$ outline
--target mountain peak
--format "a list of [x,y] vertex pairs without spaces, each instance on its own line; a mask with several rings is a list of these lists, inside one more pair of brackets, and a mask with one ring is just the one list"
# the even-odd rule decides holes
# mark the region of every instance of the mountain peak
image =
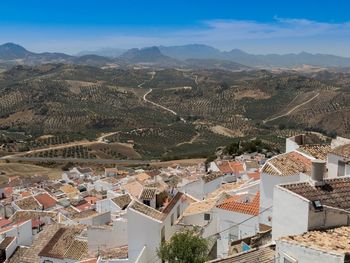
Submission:
[[14,43],[9,42],[2,45],[0,45],[0,59],[12,60],[13,59],[20,59],[24,58],[32,53],[27,50],[23,47],[19,45]]

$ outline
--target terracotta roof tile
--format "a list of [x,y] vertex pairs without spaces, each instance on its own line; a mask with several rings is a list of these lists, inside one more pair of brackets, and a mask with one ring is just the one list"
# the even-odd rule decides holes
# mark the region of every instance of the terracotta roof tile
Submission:
[[305,153],[317,159],[326,160],[327,160],[327,155],[331,150],[331,149],[330,145],[326,144],[318,144],[314,145],[306,145],[300,146],[297,150],[297,151]]
[[298,235],[292,236],[288,236],[280,238],[281,241],[285,241],[299,245],[301,245],[325,251],[330,251],[342,254],[350,252],[350,242],[349,244],[350,236],[350,226],[344,226],[338,228],[316,231],[311,231]]
[[350,158],[350,144],[344,144],[346,145],[342,145],[335,148],[330,152],[332,153],[346,158]]
[[44,194],[39,194],[33,197],[45,208],[43,209],[46,209],[51,208],[55,206],[57,202],[55,199],[48,194],[46,193],[42,193]]
[[157,220],[162,221],[163,217],[163,213],[162,213],[157,210],[146,205],[135,200],[134,200],[129,207],[141,213]]
[[132,200],[129,194],[123,194],[125,195],[121,195],[116,197],[112,199],[111,200],[118,206],[123,210],[129,205]]
[[301,182],[282,185],[280,186],[303,197],[311,201],[319,200],[322,204],[343,209],[350,209],[350,179],[348,176],[347,178],[325,179],[324,182],[325,184],[321,186],[313,186],[308,182]]
[[140,196],[140,199],[143,200],[151,200],[155,198],[157,192],[157,188],[145,187],[142,192]]
[[269,263],[274,262],[275,248],[274,246],[267,246],[269,247],[264,247],[260,248],[252,249],[246,252],[239,253],[239,254],[220,259],[217,259],[209,262],[215,263],[213,262],[228,263]]
[[15,203],[20,209],[25,210],[36,210],[41,208],[38,202],[34,197],[30,196],[31,197],[26,197],[22,199],[15,201]]
[[260,200],[260,194],[258,191],[255,197],[251,200],[252,201],[247,203],[243,203],[236,200],[240,197],[236,196],[233,196],[225,200],[220,204],[217,206],[218,208],[230,211],[246,214],[254,215],[258,215],[259,214]]
[[287,176],[294,175],[302,173],[310,175],[311,171],[311,159],[308,158],[297,152],[288,152],[290,153],[281,154],[274,157],[267,161],[263,168],[262,167],[262,172],[278,176]]

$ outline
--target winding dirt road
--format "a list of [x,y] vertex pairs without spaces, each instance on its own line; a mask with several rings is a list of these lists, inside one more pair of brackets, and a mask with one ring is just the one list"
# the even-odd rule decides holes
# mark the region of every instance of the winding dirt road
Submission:
[[317,93],[317,94],[308,100],[294,107],[286,113],[275,117],[264,120],[263,123],[271,122],[272,121],[289,115],[296,110],[301,107],[307,104],[316,98],[321,94],[319,93]]

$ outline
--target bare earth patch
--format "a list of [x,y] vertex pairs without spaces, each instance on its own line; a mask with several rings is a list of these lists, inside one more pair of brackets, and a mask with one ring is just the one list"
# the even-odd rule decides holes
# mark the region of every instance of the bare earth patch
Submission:
[[27,164],[19,163],[0,163],[0,171],[5,174],[1,176],[7,177],[18,176],[22,176],[26,177],[31,176],[47,176],[52,179],[57,179],[61,178],[62,170],[54,168],[48,168],[36,165]]
[[242,137],[244,135],[243,133],[239,131],[235,131],[219,125],[214,126],[210,127],[211,131],[215,133],[229,137],[235,138],[238,137]]

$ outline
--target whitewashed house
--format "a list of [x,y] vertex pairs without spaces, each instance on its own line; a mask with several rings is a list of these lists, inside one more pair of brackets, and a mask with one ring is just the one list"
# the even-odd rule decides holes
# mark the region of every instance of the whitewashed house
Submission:
[[132,200],[129,194],[123,194],[110,199],[106,199],[98,200],[96,203],[96,211],[100,213],[109,212],[113,213],[117,213],[123,210],[125,210]]
[[350,261],[350,253],[349,255],[350,247],[349,243],[350,235],[350,226],[326,230],[312,231],[303,233],[299,235],[288,236],[282,237],[276,240],[276,263],[309,263],[313,262],[328,263],[346,263]]
[[185,194],[178,192],[172,199],[162,212],[152,208],[140,202],[135,200],[129,205],[127,214],[128,226],[128,248],[129,262],[136,262],[140,256],[143,260],[137,262],[160,262],[157,256],[157,250],[163,240],[169,240],[172,235],[179,229],[179,226],[174,223],[181,215],[185,209],[189,204],[189,199]]
[[274,191],[272,233],[272,238],[275,240],[283,236],[290,235],[298,235],[311,230],[320,229],[326,229],[334,227],[345,226],[349,225],[350,219],[350,177],[330,179],[324,179],[325,161],[313,161],[312,175],[309,181],[284,184],[276,186]]
[[0,229],[0,258],[3,263],[7,259],[12,256],[12,255],[19,246],[30,246],[33,240],[32,229],[32,224],[31,219],[23,222],[9,226],[3,229]]
[[[246,194],[235,195],[228,198],[217,205],[214,211],[217,217],[218,227],[218,233],[220,233],[220,237],[217,241],[217,256],[220,257],[228,256],[230,245],[232,241],[243,239],[243,238],[255,235],[259,230],[259,210],[260,194],[258,191],[255,195]],[[244,221],[244,224],[240,223]]]
[[350,144],[344,144],[346,145],[341,145],[336,147],[329,152],[328,155],[328,161],[327,165],[328,171],[328,177],[331,178],[350,176]]
[[224,178],[222,173],[213,173],[206,175],[194,181],[192,181],[180,187],[180,191],[186,193],[187,193],[197,199],[201,200],[210,193],[214,191],[219,188],[222,184]]
[[268,160],[264,165],[261,170],[260,181],[260,212],[265,211],[260,217],[260,223],[270,226],[272,225],[272,211],[274,196],[274,187],[279,184],[291,182],[308,181],[311,171],[311,158],[306,155],[300,153],[295,151],[287,153],[278,155]]

